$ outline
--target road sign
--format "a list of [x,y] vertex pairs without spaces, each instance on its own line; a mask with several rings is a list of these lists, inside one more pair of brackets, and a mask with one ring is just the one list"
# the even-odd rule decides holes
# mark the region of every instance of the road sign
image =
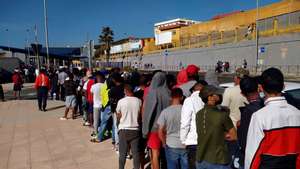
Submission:
[[259,53],[265,53],[265,47],[260,47],[259,49]]

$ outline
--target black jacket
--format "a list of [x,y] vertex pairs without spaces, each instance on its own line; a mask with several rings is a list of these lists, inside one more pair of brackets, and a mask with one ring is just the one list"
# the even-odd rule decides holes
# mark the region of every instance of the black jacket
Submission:
[[240,107],[241,116],[240,125],[237,130],[238,138],[239,143],[241,151],[241,160],[240,160],[243,164],[244,160],[246,146],[247,136],[248,130],[250,123],[253,112],[254,113],[260,109],[264,106],[264,102],[263,99],[259,99],[259,100],[252,102],[243,107]]

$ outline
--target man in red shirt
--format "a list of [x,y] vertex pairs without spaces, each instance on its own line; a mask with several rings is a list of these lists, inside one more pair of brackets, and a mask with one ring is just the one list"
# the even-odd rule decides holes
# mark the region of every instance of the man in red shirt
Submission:
[[46,111],[47,101],[48,95],[48,91],[50,88],[50,82],[48,76],[47,77],[45,68],[41,68],[39,75],[36,77],[35,84],[35,88],[37,91],[38,106],[40,111]]

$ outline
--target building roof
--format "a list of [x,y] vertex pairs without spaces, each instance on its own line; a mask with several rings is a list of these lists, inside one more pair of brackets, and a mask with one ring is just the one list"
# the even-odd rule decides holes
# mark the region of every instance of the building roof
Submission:
[[[61,59],[80,58],[84,58],[87,56],[81,56],[81,51],[79,47],[50,47],[49,50],[49,57],[54,58]],[[1,49],[5,51],[10,51],[16,53],[21,53],[28,54],[28,49],[30,54],[31,55],[35,55],[35,54],[34,50],[30,47],[31,48],[26,48],[24,49],[11,47],[5,46],[0,46],[0,50]],[[46,57],[47,55],[46,49],[47,48],[43,47],[40,52],[40,56],[42,56]]]
[[187,22],[200,23],[200,21],[191,20],[182,18],[178,18],[170,20],[159,22],[154,24],[155,27],[162,25],[171,23],[176,22],[182,21]]

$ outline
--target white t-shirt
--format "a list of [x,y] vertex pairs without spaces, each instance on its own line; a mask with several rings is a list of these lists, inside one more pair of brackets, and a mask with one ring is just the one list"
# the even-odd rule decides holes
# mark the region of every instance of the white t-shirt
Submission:
[[101,95],[100,90],[101,92],[101,86],[104,84],[102,83],[97,83],[92,85],[90,90],[93,95],[93,107],[96,108],[100,108],[102,105],[101,99]]
[[139,130],[138,117],[140,111],[141,105],[141,100],[136,97],[131,97],[127,96],[118,101],[118,102],[116,110],[117,113],[121,113],[122,117],[121,117],[119,125],[119,129],[135,130]]

